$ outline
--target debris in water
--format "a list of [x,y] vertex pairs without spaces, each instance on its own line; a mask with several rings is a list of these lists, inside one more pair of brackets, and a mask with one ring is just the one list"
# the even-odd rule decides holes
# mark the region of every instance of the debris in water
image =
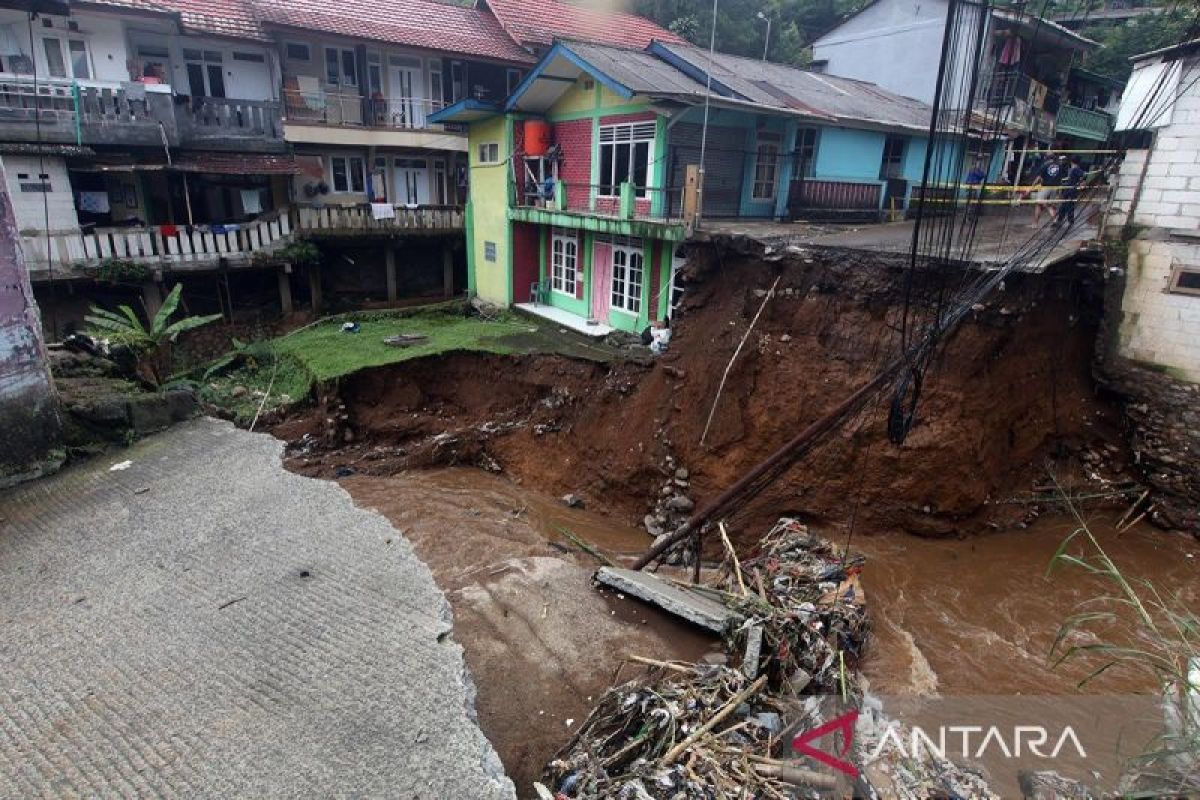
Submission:
[[133,462],[130,460],[124,460],[126,461],[119,462],[110,466],[109,471],[121,471],[129,469],[132,465]]

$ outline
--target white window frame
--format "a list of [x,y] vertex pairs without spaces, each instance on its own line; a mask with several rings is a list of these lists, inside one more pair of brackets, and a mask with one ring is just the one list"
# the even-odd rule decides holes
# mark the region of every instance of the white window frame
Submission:
[[[331,192],[335,194],[366,194],[366,159],[359,155],[344,154],[331,156],[329,170]],[[342,162],[343,172],[346,179],[345,188],[338,188],[334,168],[335,162]],[[354,172],[352,166],[355,160],[359,161],[357,174],[359,181],[359,187],[355,188]]]
[[[644,250],[641,240],[631,240],[624,243],[612,243],[611,248],[612,257],[610,304],[612,308],[637,316],[641,311],[646,270]],[[638,280],[632,280],[635,274]]]
[[483,142],[478,144],[476,153],[477,157],[477,163],[482,164],[496,164],[500,163],[499,150],[499,146],[498,142]]
[[551,243],[551,288],[553,292],[575,299],[580,278],[579,271],[579,238],[577,232],[559,229],[553,231]]
[[[45,62],[45,74],[51,77],[64,79],[89,80],[94,79],[95,71],[89,42],[83,37],[72,31],[59,31],[55,30],[52,35],[41,36],[41,51],[40,56]],[[82,44],[87,75],[75,75],[74,61],[70,48],[72,42]],[[51,42],[55,43],[62,65],[63,75],[53,75],[47,50]]]
[[439,59],[430,59],[428,62],[428,73],[429,93],[432,100],[434,109],[439,110],[444,107],[445,99],[443,84],[442,61]]
[[776,187],[778,180],[778,169],[780,156],[782,149],[782,137],[779,133],[764,131],[757,134],[751,198],[755,201],[773,201],[776,197]]
[[[323,57],[323,69],[322,78],[325,83],[330,86],[356,88],[360,85],[362,76],[359,75],[357,56],[353,47],[346,47],[338,45],[327,44],[322,47]],[[335,51],[337,55],[337,75],[338,79],[335,83],[330,81],[329,66],[329,51]],[[351,55],[354,65],[354,76],[347,76],[344,70],[344,57],[347,53]],[[348,81],[347,77],[352,77],[353,81]]]
[[[656,120],[647,121],[602,125],[599,129],[599,156],[597,169],[602,172],[605,164],[605,148],[611,148],[608,175],[598,174],[594,182],[597,186],[597,197],[618,197],[620,184],[617,180],[617,154],[620,145],[628,145],[626,180],[632,183],[635,173],[637,144],[646,144],[646,184],[640,187],[635,184],[635,197],[646,198],[653,174],[652,170],[657,129]],[[611,194],[605,192],[605,188],[611,190]]]

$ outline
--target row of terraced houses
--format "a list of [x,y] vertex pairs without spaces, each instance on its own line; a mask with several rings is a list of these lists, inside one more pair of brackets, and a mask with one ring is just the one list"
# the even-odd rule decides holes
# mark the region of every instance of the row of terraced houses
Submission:
[[[670,32],[637,17],[549,0],[479,0],[469,7],[426,0],[380,0],[369,5],[320,4],[307,0],[37,0],[0,12],[0,152],[28,267],[52,337],[72,328],[92,301],[136,287],[152,313],[167,283],[183,282],[193,311],[276,313],[338,301],[386,303],[467,292],[502,305],[525,305],[585,332],[637,331],[670,315],[681,250],[701,219],[880,218],[909,210],[925,164],[931,107],[920,98],[841,72],[836,31],[824,40],[826,56],[809,70],[698,50]],[[1113,90],[1076,67],[1093,43],[1055,25],[995,12],[987,22],[991,46],[1026,50],[987,78],[986,105],[1013,107],[1001,137],[969,130],[928,159],[948,181],[978,169],[999,177],[1026,148],[1072,137],[1095,141],[1107,137]],[[881,0],[844,24],[850,43],[856,28],[910,0]],[[297,244],[315,242],[322,257],[314,262]]]

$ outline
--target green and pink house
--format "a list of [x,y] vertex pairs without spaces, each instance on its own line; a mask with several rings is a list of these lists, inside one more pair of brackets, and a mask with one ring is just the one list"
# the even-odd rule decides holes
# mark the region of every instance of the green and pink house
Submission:
[[[663,30],[654,39],[625,46],[558,40],[502,103],[467,99],[437,113],[437,121],[466,124],[469,131],[469,198],[467,208],[468,285],[474,295],[502,306],[518,306],[585,333],[603,335],[614,329],[637,333],[673,314],[675,275],[682,262],[681,246],[693,235],[697,217],[778,220],[823,217],[880,218],[886,210],[903,211],[922,175],[931,108],[919,101],[889,93],[869,83],[719,53],[712,57]],[[976,158],[991,157],[992,144],[964,138],[934,158],[952,173],[965,172]]]

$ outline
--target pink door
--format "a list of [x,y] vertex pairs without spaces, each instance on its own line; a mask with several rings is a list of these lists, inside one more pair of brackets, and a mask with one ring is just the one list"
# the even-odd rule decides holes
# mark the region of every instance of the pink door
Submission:
[[611,299],[612,259],[612,249],[611,244],[596,242],[593,249],[591,291],[591,317],[602,323],[607,323]]

